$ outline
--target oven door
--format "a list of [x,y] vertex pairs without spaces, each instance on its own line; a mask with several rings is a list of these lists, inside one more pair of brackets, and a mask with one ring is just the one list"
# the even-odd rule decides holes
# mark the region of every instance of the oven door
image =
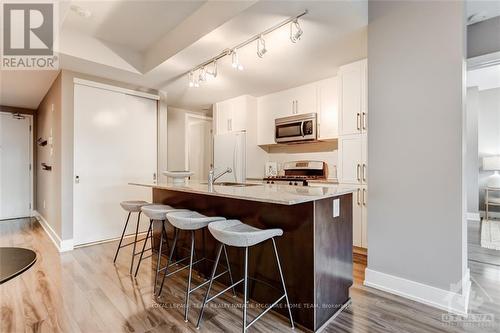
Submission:
[[317,140],[316,131],[316,121],[313,119],[304,120],[292,121],[284,123],[276,123],[275,128],[275,139],[276,143],[281,143],[303,141]]

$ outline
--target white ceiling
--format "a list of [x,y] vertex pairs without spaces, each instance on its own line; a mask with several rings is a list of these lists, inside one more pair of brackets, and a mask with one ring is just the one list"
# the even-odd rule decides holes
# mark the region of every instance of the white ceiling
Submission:
[[48,89],[57,76],[58,71],[40,70],[36,71],[26,70],[9,71],[0,71],[0,105],[12,106],[33,109],[37,108]]
[[479,90],[484,90],[496,88],[500,88],[500,64],[497,65],[474,70],[468,71],[467,76],[467,86],[472,87],[477,86]]
[[[61,1],[60,6],[63,20],[60,24],[59,55],[61,68],[98,76],[142,87],[161,90],[167,93],[169,105],[195,109],[202,109],[215,102],[242,94],[263,95],[334,75],[339,65],[366,57],[367,47],[367,1],[253,1],[171,1],[103,0],[99,1]],[[197,89],[188,88],[186,73],[194,66],[291,16],[298,14],[305,9],[310,12],[300,20],[304,32],[302,40],[294,44],[289,41],[287,26],[266,37],[267,54],[261,59],[255,55],[255,44],[249,45],[240,51],[240,59],[246,69],[241,72],[234,71],[229,65],[229,58],[222,59],[219,63],[219,77]],[[57,73],[45,71],[2,72],[0,80],[2,85],[1,104],[36,108],[55,77]],[[467,15],[481,12],[496,13],[497,7],[488,1],[468,1]],[[91,16],[85,19],[69,8],[75,5],[90,12]]]
[[466,0],[466,8],[468,23],[471,24],[477,23],[484,20],[498,16],[500,16],[500,1],[496,0]]
[[136,51],[143,51],[151,46],[165,34],[173,29],[201,6],[206,1],[130,1],[121,0],[117,1],[72,1],[70,8],[76,6],[89,11],[92,15],[88,18],[80,16],[77,12],[70,9],[67,13],[63,23],[63,29],[74,30],[101,40],[126,47]]

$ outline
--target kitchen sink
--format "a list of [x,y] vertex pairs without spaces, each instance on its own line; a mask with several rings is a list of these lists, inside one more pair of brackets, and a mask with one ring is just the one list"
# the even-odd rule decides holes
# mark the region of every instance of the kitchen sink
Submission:
[[245,183],[229,182],[217,182],[213,184],[215,185],[224,186],[247,187],[248,186],[258,186],[262,184],[249,183]]
[[[217,186],[227,186],[242,187],[259,186],[263,184],[247,183],[228,182],[217,182],[213,184]],[[201,184],[209,184],[205,182]]]

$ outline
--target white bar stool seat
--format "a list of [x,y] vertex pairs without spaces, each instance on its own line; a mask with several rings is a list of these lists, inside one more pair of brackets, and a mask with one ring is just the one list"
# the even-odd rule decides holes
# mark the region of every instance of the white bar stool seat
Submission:
[[[199,329],[205,308],[208,303],[228,290],[243,282],[243,319],[242,332],[244,333],[259,319],[281,301],[285,299],[288,310],[290,323],[292,329],[294,328],[294,324],[287,292],[278,253],[274,237],[282,236],[284,232],[280,229],[270,229],[264,230],[245,224],[238,220],[227,220],[214,222],[209,224],[208,228],[213,237],[220,242],[216,260],[213,268],[208,288],[205,295],[199,315],[197,325]],[[277,266],[280,276],[283,294],[249,323],[247,325],[248,287],[248,279],[252,279],[259,282],[257,279],[248,277],[248,263],[249,247],[263,242],[270,239],[272,240]],[[241,247],[245,249],[244,264],[244,277],[213,296],[209,297],[213,281],[217,278],[216,273],[221,253],[226,245],[237,247]]]
[[[140,221],[141,213],[141,208],[149,204],[148,202],[140,200],[134,201],[124,201],[119,204],[124,210],[128,212],[126,222],[122,232],[121,236],[114,258],[113,262],[115,263],[117,259],[120,249],[128,246],[133,245],[132,255],[130,269],[130,274],[132,274],[135,256],[136,248],[137,243],[145,239],[138,240],[139,225]],[[138,213],[136,228],[135,232],[134,241],[123,245],[122,244],[129,221],[131,213]]]
[[[194,261],[195,253],[195,231],[205,228],[211,223],[217,221],[225,221],[225,217],[209,217],[194,211],[178,211],[176,212],[168,213],[167,216],[168,221],[176,228],[173,244],[170,250],[169,260],[166,266],[161,270],[165,270],[159,291],[158,296],[162,295],[161,294],[166,277],[176,273],[188,267],[189,271],[187,285],[185,296],[185,305],[184,318],[186,322],[188,321],[189,301],[190,295],[191,293],[209,283],[209,279],[191,289],[192,271],[194,265],[206,259],[205,257]],[[171,264],[170,262],[173,256],[173,252],[177,243],[178,235],[178,230],[185,231],[189,231],[191,238],[190,256]],[[186,259],[189,259],[189,264],[172,272],[168,273],[168,268]],[[225,251],[226,263],[227,266],[225,271],[217,276],[221,276],[228,273],[232,285],[233,283],[232,276],[229,264],[229,260],[226,252]],[[233,292],[235,296],[234,287]]]

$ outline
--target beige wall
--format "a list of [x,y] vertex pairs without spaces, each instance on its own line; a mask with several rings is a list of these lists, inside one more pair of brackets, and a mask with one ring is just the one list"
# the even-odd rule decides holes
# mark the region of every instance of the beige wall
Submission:
[[[47,141],[52,135],[52,142],[44,146],[37,145],[35,148],[37,157],[36,168],[36,209],[60,238],[63,233],[63,228],[61,216],[61,171],[62,167],[61,158],[61,117],[62,113],[61,100],[61,74],[59,74],[39,106],[37,111],[36,130],[36,138],[41,138]],[[52,166],[52,170],[48,171],[42,170],[41,163],[45,163]]]

